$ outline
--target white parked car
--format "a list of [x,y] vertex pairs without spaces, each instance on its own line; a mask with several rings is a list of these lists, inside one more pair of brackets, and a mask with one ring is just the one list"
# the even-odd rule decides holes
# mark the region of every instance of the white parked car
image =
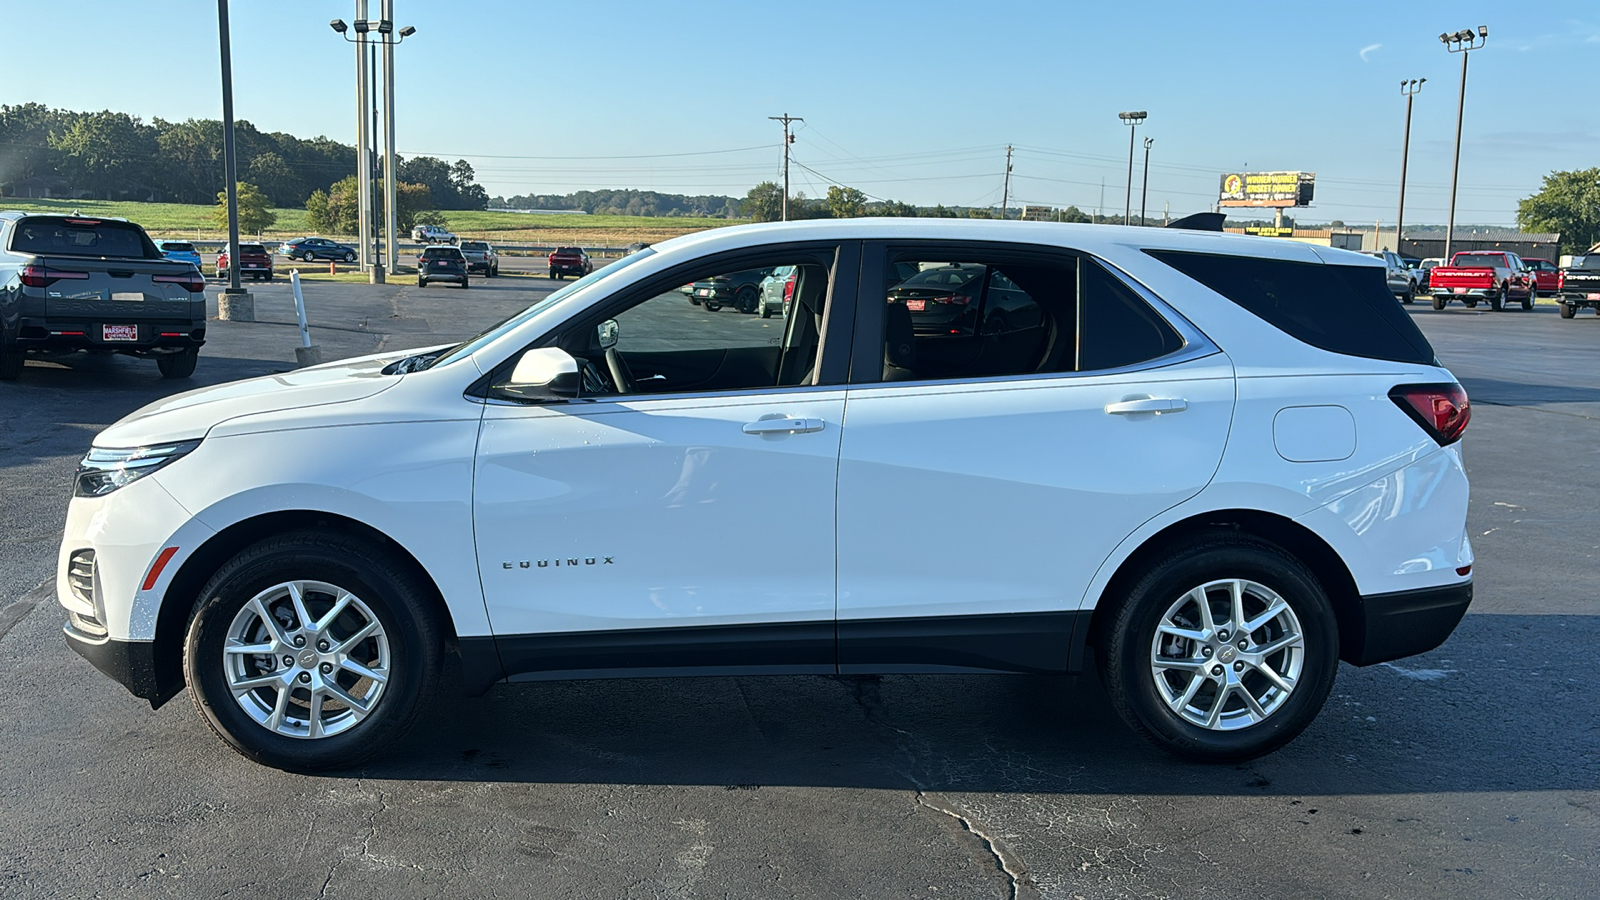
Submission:
[[761,318],[769,318],[775,311],[786,318],[793,299],[793,293],[798,281],[798,268],[792,264],[774,268],[771,273],[762,279],[759,286],[758,312]]
[[[60,552],[58,587],[70,646],[155,706],[188,687],[199,714],[233,748],[265,764],[299,770],[350,766],[391,744],[411,723],[452,657],[469,691],[507,680],[676,674],[1073,673],[1095,664],[1121,717],[1161,747],[1190,759],[1239,760],[1275,750],[1302,732],[1325,702],[1340,659],[1362,666],[1431,650],[1449,636],[1471,600],[1473,553],[1465,528],[1468,486],[1457,441],[1471,416],[1466,395],[1389,292],[1381,263],[1344,250],[1168,229],[897,218],[773,224],[710,230],[647,248],[568,285],[479,337],[455,346],[373,356],[180,394],[147,406],[101,433],[80,468]],[[683,303],[679,285],[759,266],[795,266],[794,307],[778,338]],[[944,289],[889,294],[905,272],[986,269]],[[732,554],[707,534],[773,534]],[[985,316],[991,286],[1003,286],[1007,316]]]

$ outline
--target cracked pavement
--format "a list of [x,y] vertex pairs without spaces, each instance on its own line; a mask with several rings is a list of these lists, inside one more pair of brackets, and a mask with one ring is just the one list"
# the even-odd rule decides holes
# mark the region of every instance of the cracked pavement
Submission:
[[[1592,365],[1600,320],[1560,320],[1544,306],[1532,314],[1413,313],[1475,398],[1465,448],[1474,488],[1471,521],[1478,554],[1477,600],[1455,636],[1434,653],[1365,670],[1343,666],[1322,717],[1288,749],[1246,765],[1205,767],[1173,761],[1134,738],[1114,717],[1094,680],[955,675],[594,681],[497,687],[482,698],[439,698],[406,741],[359,772],[306,778],[259,767],[232,753],[206,731],[184,696],[153,712],[65,648],[49,584],[73,466],[97,428],[171,390],[145,361],[115,359],[29,365],[20,383],[0,385],[0,825],[0,894],[9,898],[279,896],[395,899],[446,896],[1001,898],[1322,897],[1570,897],[1594,894],[1600,826],[1600,693],[1586,664],[1600,633],[1595,587],[1600,546],[1600,372]],[[449,341],[472,334],[554,286],[540,278],[502,278],[461,293],[404,286],[307,285],[314,335],[327,358]],[[260,325],[215,323],[196,378],[200,384],[290,368],[296,334],[283,285],[257,291]]]

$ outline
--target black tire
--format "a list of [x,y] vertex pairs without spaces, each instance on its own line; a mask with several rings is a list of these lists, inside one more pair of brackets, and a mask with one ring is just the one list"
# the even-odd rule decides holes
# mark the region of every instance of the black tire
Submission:
[[464,276],[461,281],[460,286],[463,289],[468,289],[470,285],[469,278]]
[[1447,302],[1446,298],[1437,295],[1432,298],[1432,308],[1435,310],[1443,310]]
[[1490,310],[1498,312],[1504,309],[1507,292],[1504,286],[1490,295],[1489,300]]
[[[1318,580],[1301,562],[1273,544],[1246,535],[1222,534],[1201,538],[1177,552],[1163,553],[1098,625],[1097,648],[1101,674],[1111,703],[1131,728],[1173,755],[1204,762],[1232,762],[1260,756],[1282,747],[1303,731],[1320,711],[1333,684],[1338,662],[1338,626],[1330,603]],[[1191,723],[1167,705],[1152,666],[1158,624],[1194,588],[1227,579],[1240,579],[1264,586],[1284,600],[1303,637],[1300,673],[1291,690],[1261,721],[1231,730],[1214,729]],[[1238,636],[1231,635],[1203,657],[1223,667],[1223,677],[1234,678],[1227,668],[1230,661],[1237,672],[1243,664],[1232,657]],[[1273,703],[1264,678],[1246,667],[1240,681],[1250,680]],[[1282,613],[1246,638],[1253,643],[1282,621]],[[1172,652],[1188,652],[1201,659],[1200,641],[1181,641],[1187,647]],[[1232,622],[1218,621],[1212,635],[1219,638]],[[1266,656],[1284,662],[1289,650]],[[1227,695],[1223,708],[1234,705],[1237,694]],[[1215,685],[1208,673],[1202,673],[1208,685]]]
[[722,304],[707,298],[701,304],[703,309],[710,312],[717,312],[722,308]]
[[161,355],[156,358],[159,370],[162,376],[169,379],[178,379],[191,377],[196,367],[198,356],[198,348],[189,348],[178,353]]
[[24,353],[16,341],[6,339],[3,326],[0,326],[0,381],[16,381],[20,377],[24,361]]
[[735,306],[741,313],[754,314],[759,300],[759,295],[754,287],[747,285],[737,291],[735,297]]
[[1412,305],[1415,299],[1415,292],[1413,288],[1399,298],[1403,305]]
[[1471,309],[1477,308],[1479,301],[1476,299],[1467,299],[1463,301],[1466,308]]
[[308,263],[314,261],[314,254],[308,250],[303,253],[301,257],[303,261]]
[[418,279],[418,288],[427,287],[427,279],[420,277]]
[[1537,291],[1531,288],[1529,293],[1521,302],[1522,311],[1531,311],[1535,303],[1537,295]]
[[764,319],[770,318],[771,312],[769,307],[764,297],[759,301],[759,316]]
[[344,262],[348,263],[352,263],[356,261],[356,255],[352,252],[346,252],[343,258]]
[[700,298],[692,296],[687,297],[692,305],[698,306],[702,305],[702,301]]
[[[414,723],[425,697],[435,693],[440,683],[442,634],[426,589],[400,561],[367,542],[333,532],[303,531],[273,537],[249,547],[222,566],[204,588],[190,618],[185,640],[183,668],[194,706],[211,730],[242,755],[264,764],[291,771],[312,771],[352,767],[398,741]],[[387,682],[373,700],[373,709],[344,732],[314,739],[279,734],[249,716],[229,690],[223,650],[231,625],[251,599],[274,586],[292,581],[314,581],[334,585],[355,595],[376,620],[388,642]],[[285,629],[301,630],[302,622],[280,622]],[[307,602],[308,615],[313,621],[320,610]],[[339,619],[324,633],[337,638]]]
[[1574,317],[1577,311],[1576,304],[1562,303],[1559,306],[1559,314],[1562,319],[1570,319]]

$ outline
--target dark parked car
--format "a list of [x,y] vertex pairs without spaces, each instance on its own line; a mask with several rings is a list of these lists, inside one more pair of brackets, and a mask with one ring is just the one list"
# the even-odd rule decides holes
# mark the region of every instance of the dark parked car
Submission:
[[[239,247],[240,251],[240,261],[239,270],[242,279],[246,277],[270,281],[273,275],[273,265],[271,257],[264,245],[257,243],[241,243]],[[229,249],[225,246],[218,255],[217,264],[217,278],[228,278],[230,266]]]
[[167,259],[138,225],[124,221],[73,216],[41,215],[0,211],[0,380],[15,380],[20,374],[25,352],[77,350],[155,358],[163,376],[180,379],[192,375],[206,331],[205,281],[198,268],[191,263]]
[[482,271],[487,277],[494,277],[498,275],[498,256],[491,244],[483,241],[464,240],[460,242],[459,246],[466,259],[469,273],[473,271]]
[[355,262],[357,257],[354,248],[321,237],[302,237],[282,243],[278,250],[279,254],[288,258],[309,261],[316,259],[342,261],[350,263]]
[[888,293],[888,301],[905,305],[910,313],[916,333],[963,335],[1000,333],[1038,326],[1041,315],[1037,303],[1002,272],[980,264],[949,263],[921,270],[892,287]]
[[580,247],[559,247],[547,257],[549,276],[558,280],[566,275],[585,276],[593,271],[592,261],[586,252]]
[[464,288],[469,287],[468,262],[461,249],[453,246],[431,246],[424,249],[418,260],[418,287],[425,287],[431,281],[444,281],[458,283]]
[[719,275],[693,283],[690,294],[691,302],[702,306],[709,311],[716,311],[725,306],[732,306],[745,313],[757,313],[760,307],[761,287],[762,280],[773,274],[773,268],[767,267]]

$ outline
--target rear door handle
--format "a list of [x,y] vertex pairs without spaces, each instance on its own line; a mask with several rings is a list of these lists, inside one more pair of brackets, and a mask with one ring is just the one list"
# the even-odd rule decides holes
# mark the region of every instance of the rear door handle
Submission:
[[1184,411],[1187,407],[1186,400],[1179,398],[1146,398],[1129,399],[1105,405],[1105,413],[1116,415],[1124,415],[1144,413],[1171,413]]
[[823,430],[824,422],[821,418],[775,417],[745,424],[742,428],[744,433],[754,435],[815,432]]

